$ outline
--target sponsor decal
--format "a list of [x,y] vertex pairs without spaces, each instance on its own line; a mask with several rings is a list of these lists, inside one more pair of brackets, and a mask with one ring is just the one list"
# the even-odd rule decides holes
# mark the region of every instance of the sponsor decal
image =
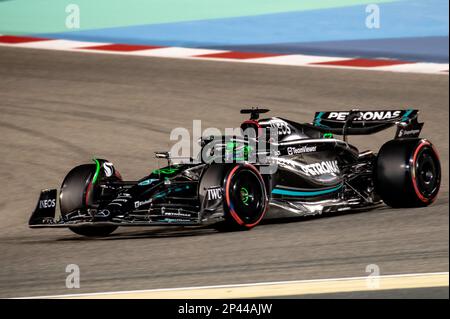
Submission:
[[310,175],[314,176],[327,174],[334,173],[332,174],[339,173],[339,169],[338,164],[336,160],[332,160],[334,161],[324,161],[307,165],[302,165],[302,168],[306,175]]
[[[403,111],[360,111],[361,115],[354,120],[357,121],[377,121],[394,119],[400,116],[402,112]],[[350,113],[351,112],[330,112],[328,115],[328,119],[332,119],[341,121],[345,121]]]
[[163,209],[161,211],[164,216],[179,217],[191,217],[191,214],[187,213],[183,213],[181,209],[175,210],[177,211],[172,210],[168,211],[163,207]]
[[113,164],[109,162],[105,162],[103,165],[104,172],[106,177],[111,177],[113,174],[114,173],[114,169]]
[[420,134],[421,130],[422,129],[414,129],[408,130],[404,129],[400,129],[398,135],[398,137],[416,137]]
[[396,138],[397,138],[418,137],[420,134],[424,123],[419,123],[415,122],[407,126],[399,126],[396,133]]
[[48,208],[52,208],[56,207],[56,199],[48,199],[46,200],[40,200],[39,203],[39,208],[43,209]]
[[118,196],[118,198],[130,198],[132,197],[131,194],[127,193],[120,193]]
[[140,201],[136,201],[134,204],[135,208],[139,208],[141,206],[148,204],[152,202],[152,199],[147,199],[149,200]]
[[291,129],[287,123],[281,120],[272,120],[271,122],[270,120],[270,125],[273,129],[277,130],[279,136],[285,135],[289,135],[292,133],[291,130]]
[[323,161],[315,163],[309,164],[302,164],[294,161],[278,158],[278,161],[282,164],[287,165],[299,170],[307,176],[318,176],[328,174],[336,174],[340,172],[337,160],[327,161]]
[[288,147],[287,150],[288,155],[295,155],[299,154],[306,153],[316,152],[317,148],[317,146],[304,146],[300,147]]
[[222,199],[222,188],[220,187],[214,187],[216,188],[211,188],[207,190],[207,196],[208,200],[215,200]]

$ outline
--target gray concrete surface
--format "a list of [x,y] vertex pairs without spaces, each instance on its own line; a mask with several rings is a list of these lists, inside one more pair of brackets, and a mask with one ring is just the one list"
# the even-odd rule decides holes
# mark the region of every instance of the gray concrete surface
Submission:
[[[448,193],[449,77],[444,75],[420,75],[393,73],[180,60],[6,48],[0,48],[0,175],[3,186],[0,190],[0,297],[13,297],[88,292],[109,291],[338,277],[365,275],[366,264],[378,264],[384,274],[448,271],[449,245]],[[75,165],[89,161],[94,154],[113,161],[127,180],[139,178],[157,166],[152,152],[167,149],[171,144],[168,133],[175,127],[192,127],[192,119],[201,119],[204,127],[236,127],[243,119],[238,109],[250,106],[264,106],[273,110],[272,114],[308,122],[317,110],[361,108],[419,108],[426,124],[422,134],[434,142],[440,152],[444,173],[442,189],[437,202],[430,208],[393,210],[388,208],[369,212],[287,222],[283,221],[266,223],[248,232],[218,233],[210,229],[139,228],[119,230],[107,239],[85,239],[65,230],[29,230],[26,223],[42,188],[59,186],[66,172]],[[81,288],[76,290],[65,288],[66,264],[79,264],[81,271]],[[376,148],[394,134],[391,130],[374,136],[352,139],[363,148]]]

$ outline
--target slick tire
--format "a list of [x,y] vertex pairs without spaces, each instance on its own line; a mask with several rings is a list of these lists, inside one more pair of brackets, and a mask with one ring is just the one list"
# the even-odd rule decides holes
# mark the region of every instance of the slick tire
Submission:
[[264,181],[258,170],[253,165],[247,164],[236,165],[229,170],[224,180],[224,196],[223,200],[225,221],[216,225],[216,229],[220,231],[225,231],[248,230],[258,225],[265,215],[268,207],[268,198]]
[[[90,164],[84,164],[74,168],[68,173],[63,182],[60,191],[60,205],[61,215],[63,219],[67,217],[69,213],[77,209],[85,208],[92,202],[93,194],[92,179],[95,173],[96,165]],[[71,231],[77,234],[89,237],[102,237],[107,236],[117,229],[117,226],[104,225],[106,226],[86,226],[68,227]]]
[[384,144],[378,153],[375,170],[375,181],[377,193],[381,196],[382,200],[388,205],[395,208],[410,207],[422,207],[430,205],[436,198],[439,191],[441,179],[441,169],[439,157],[433,145],[427,139],[413,138],[400,139],[392,140]]

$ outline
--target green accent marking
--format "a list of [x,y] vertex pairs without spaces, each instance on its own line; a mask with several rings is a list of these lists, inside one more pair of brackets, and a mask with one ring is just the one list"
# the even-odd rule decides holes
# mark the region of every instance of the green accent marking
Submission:
[[226,145],[226,149],[228,150],[232,150],[236,147],[236,143],[234,142],[228,142]]
[[[237,161],[243,161],[248,160],[249,154],[252,152],[253,148],[249,145],[238,145],[238,143],[234,142],[228,142],[226,145],[226,156],[228,152],[232,152],[233,156],[233,159]],[[240,146],[240,149],[236,150],[237,146]]]
[[178,170],[178,168],[172,167],[166,167],[168,168],[157,169],[151,172],[154,174],[158,174],[170,175],[176,173]]
[[96,171],[92,180],[92,184],[95,184],[97,181],[99,174],[101,166],[99,161],[95,158],[93,158],[93,160],[96,164]]
[[325,133],[323,134],[323,138],[333,138],[333,135],[330,131],[329,133]]
[[244,187],[242,187],[241,190],[240,195],[241,193],[241,199],[244,204],[244,205],[248,206],[248,202],[249,198],[248,190]]

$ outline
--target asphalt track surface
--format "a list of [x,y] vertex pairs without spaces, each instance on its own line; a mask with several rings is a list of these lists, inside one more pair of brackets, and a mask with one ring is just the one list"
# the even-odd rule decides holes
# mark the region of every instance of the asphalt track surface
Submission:
[[[0,175],[3,185],[0,190],[0,297],[11,297],[245,283],[364,276],[367,264],[378,264],[382,275],[449,271],[448,166],[449,78],[445,75],[421,75],[379,72],[295,67],[61,52],[27,49],[0,48]],[[204,127],[237,127],[242,119],[238,109],[249,106],[264,106],[273,110],[272,114],[302,121],[310,121],[316,110],[360,108],[391,108],[418,107],[425,124],[423,135],[435,143],[440,153],[443,167],[443,182],[439,198],[432,207],[420,209],[383,209],[360,213],[350,213],[318,218],[268,221],[248,232],[219,233],[207,228],[122,228],[106,239],[86,239],[63,229],[29,230],[26,223],[36,203],[40,189],[59,186],[66,172],[76,164],[88,162],[93,155],[112,160],[127,180],[138,179],[158,166],[152,152],[166,149],[170,146],[169,133],[173,127],[192,127],[192,119],[201,119]],[[376,149],[394,133],[390,131],[368,137],[352,139],[362,149]],[[81,271],[81,289],[65,288],[67,264],[78,264]],[[445,290],[437,289],[445,298]]]

